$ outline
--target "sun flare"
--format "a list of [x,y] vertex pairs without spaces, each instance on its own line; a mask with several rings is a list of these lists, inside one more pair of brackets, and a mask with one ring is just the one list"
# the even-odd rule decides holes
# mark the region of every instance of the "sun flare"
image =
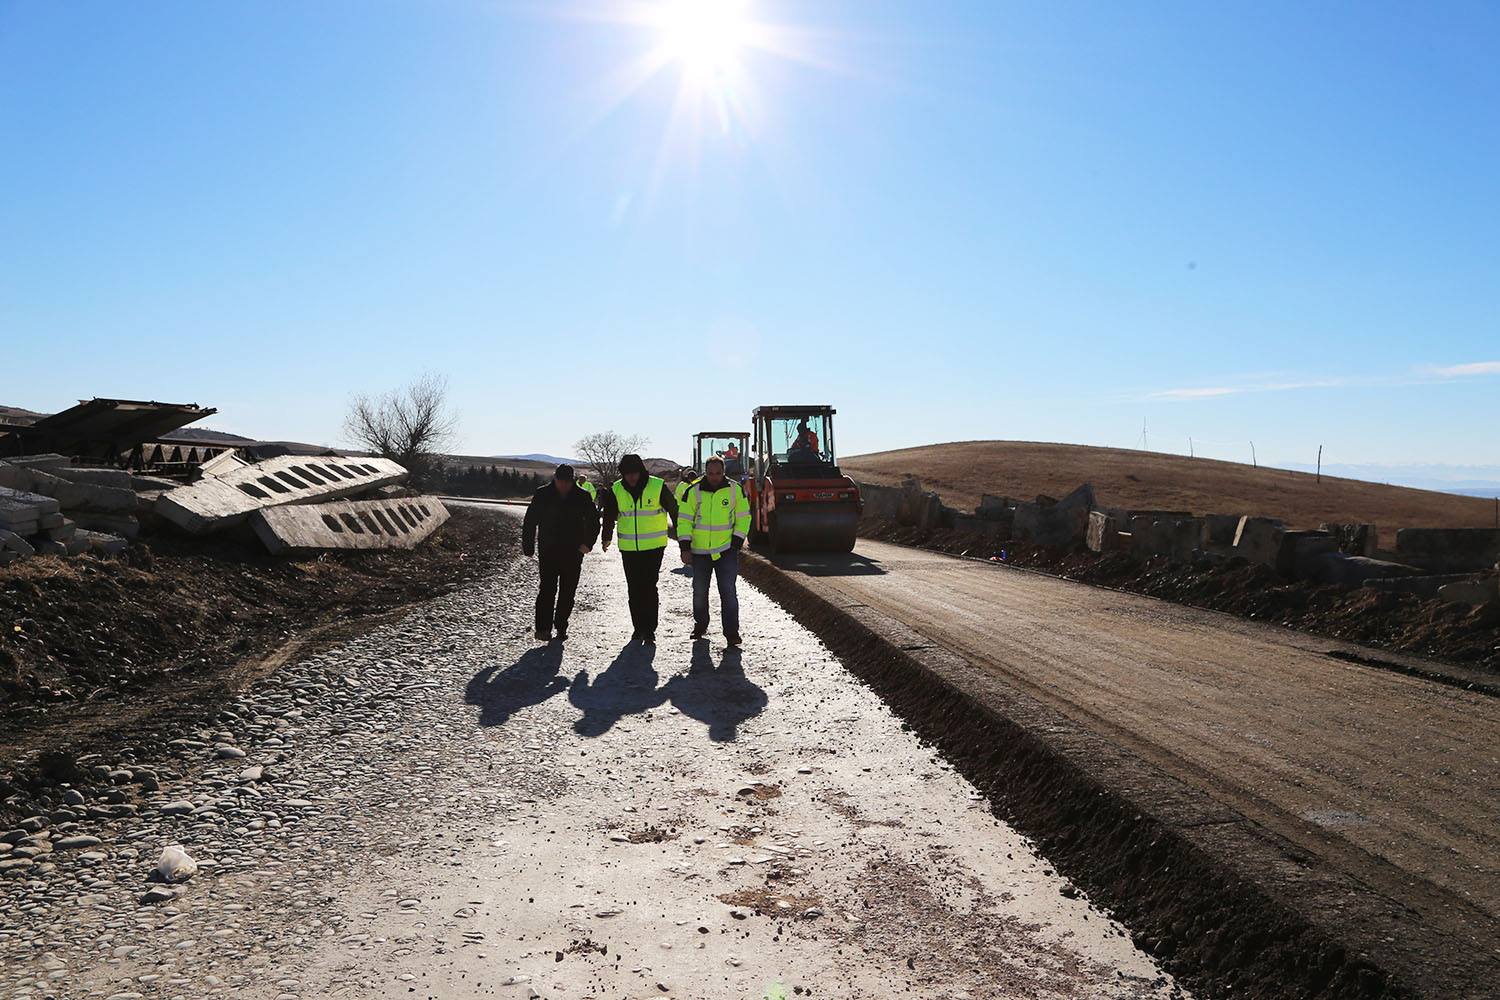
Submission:
[[731,72],[736,68],[743,51],[751,41],[752,24],[748,15],[748,0],[666,0],[659,9],[656,19],[664,55],[691,76],[718,77]]

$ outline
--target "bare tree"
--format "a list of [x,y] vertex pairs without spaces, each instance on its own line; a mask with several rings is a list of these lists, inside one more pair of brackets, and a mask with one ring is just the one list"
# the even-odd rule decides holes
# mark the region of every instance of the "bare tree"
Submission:
[[436,455],[454,438],[458,418],[449,407],[447,378],[433,373],[426,373],[408,385],[377,396],[359,395],[352,400],[344,425],[347,437],[362,448],[400,463],[410,471],[414,482],[429,478],[437,469]]
[[618,463],[625,454],[641,452],[650,441],[643,435],[622,435],[612,431],[587,434],[574,444],[574,450],[583,466],[593,469],[595,482],[602,486],[610,486],[618,477]]

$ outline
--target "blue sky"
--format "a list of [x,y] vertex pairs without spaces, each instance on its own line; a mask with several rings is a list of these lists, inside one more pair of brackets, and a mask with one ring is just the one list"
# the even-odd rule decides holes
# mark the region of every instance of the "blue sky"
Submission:
[[398,385],[426,369],[449,376],[467,452],[566,451],[579,435],[602,427],[649,435],[652,454],[684,454],[693,429],[745,422],[756,403],[834,402],[843,453],[978,437],[1136,446],[1145,423],[1152,448],[1247,460],[1252,439],[1263,462],[1310,462],[1321,442],[1329,462],[1500,466],[1500,12],[1492,3],[1046,3],[751,0],[707,56],[650,2],[82,2],[0,1],[0,402],[48,411],[93,394],[194,401],[221,408],[212,425],[264,437],[336,443],[350,394]]

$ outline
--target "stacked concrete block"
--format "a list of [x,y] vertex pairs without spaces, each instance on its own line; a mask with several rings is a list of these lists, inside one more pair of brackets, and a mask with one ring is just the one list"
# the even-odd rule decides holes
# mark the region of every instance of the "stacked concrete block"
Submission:
[[244,522],[254,511],[291,504],[317,503],[354,496],[406,478],[407,470],[395,462],[380,458],[304,458],[287,455],[208,477],[160,496],[154,508],[165,519],[191,533],[200,534],[220,530]]
[[0,485],[0,527],[22,537],[36,534],[41,528],[41,520],[48,515],[56,514],[61,508],[54,498]]
[[1103,511],[1092,511],[1090,516],[1085,545],[1093,552],[1102,553],[1121,550],[1130,544],[1132,536],[1128,534],[1122,537],[1119,526],[1120,522],[1113,516]]
[[1500,601],[1500,580],[1491,576],[1490,578],[1451,582],[1439,587],[1436,597],[1444,602],[1477,605]]
[[1254,564],[1274,566],[1280,553],[1284,528],[1281,521],[1271,518],[1242,516],[1235,533],[1232,549],[1234,555],[1245,559]]
[[1210,514],[1203,517],[1206,528],[1206,545],[1213,550],[1227,551],[1233,547],[1241,516],[1235,515]]
[[1012,537],[1016,540],[1041,545],[1064,547],[1083,545],[1087,539],[1090,516],[1096,505],[1091,484],[1084,484],[1063,499],[1055,502],[1048,502],[1048,498],[1039,497],[1036,501],[1024,501],[1016,504],[1012,527]]
[[411,549],[428,537],[449,518],[449,511],[436,497],[424,496],[389,500],[347,501],[310,505],[285,505],[257,510],[249,518],[256,534],[273,554],[333,549]]
[[1383,580],[1421,575],[1420,569],[1395,562],[1366,556],[1349,555],[1343,552],[1331,552],[1312,558],[1309,580],[1320,583],[1348,586],[1361,586],[1375,580]]
[[1348,555],[1372,557],[1377,556],[1379,539],[1377,525],[1365,523],[1346,523],[1330,524],[1326,523],[1319,526],[1321,530],[1334,536],[1338,541],[1340,551]]

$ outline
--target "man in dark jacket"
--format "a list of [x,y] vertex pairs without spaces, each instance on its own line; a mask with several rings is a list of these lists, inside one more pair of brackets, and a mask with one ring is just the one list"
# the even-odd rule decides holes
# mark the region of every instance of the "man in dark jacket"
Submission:
[[620,479],[608,490],[601,491],[599,497],[602,516],[602,545],[607,552],[618,521],[619,543],[628,590],[633,629],[632,640],[654,645],[659,616],[658,577],[678,507],[672,492],[659,477],[650,475],[639,455],[627,454],[619,463]]
[[551,483],[536,490],[527,509],[522,528],[522,552],[529,557],[536,553],[539,563],[540,583],[536,606],[536,638],[542,642],[552,639],[555,624],[557,640],[565,640],[584,555],[591,550],[599,534],[599,513],[587,494],[576,486],[574,469],[567,464],[558,466]]

